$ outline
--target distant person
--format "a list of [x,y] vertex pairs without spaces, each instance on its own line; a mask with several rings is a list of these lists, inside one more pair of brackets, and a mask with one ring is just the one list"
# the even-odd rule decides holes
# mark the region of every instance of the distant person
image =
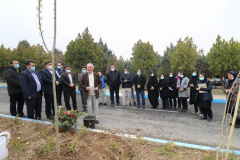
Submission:
[[[131,93],[134,105],[135,107],[136,105],[136,101],[134,93],[134,84],[132,82],[131,86],[132,84],[131,89]],[[129,73],[133,78],[134,76],[134,75],[128,71],[128,75]],[[130,104],[128,105],[131,105],[131,101],[130,99]]]
[[[227,103],[227,108],[226,112],[231,114],[233,118],[234,115],[236,103],[236,100],[239,88],[240,82],[240,81],[237,76],[238,74],[236,72],[232,71],[231,70],[228,74],[228,80],[226,81],[226,85],[225,90],[228,96]],[[240,128],[240,106],[238,109],[237,116],[235,124],[235,128]],[[232,123],[228,124],[231,125],[232,125]]]
[[62,106],[62,97],[63,89],[63,85],[60,79],[62,73],[66,72],[66,71],[63,65],[65,65],[61,62],[58,62],[58,64],[56,72],[57,78],[58,76],[59,86],[58,84],[56,88],[57,92],[57,104],[60,106]]
[[17,60],[14,59],[10,61],[10,66],[5,69],[4,74],[4,79],[6,80],[7,84],[8,93],[10,97],[10,112],[12,116],[14,116],[25,117],[23,110],[24,106],[24,101],[23,94],[20,83],[19,82],[19,76],[21,72],[21,69]]
[[[194,105],[194,110],[193,114],[197,114],[198,110],[197,101],[195,101],[196,93],[197,92],[195,88],[196,84],[197,86],[197,81],[199,80],[198,73],[197,71],[193,71],[192,76],[189,82],[190,92],[190,98],[189,103],[190,105]],[[200,113],[201,115],[201,112]]]
[[100,77],[102,82],[102,86],[100,88],[100,94],[99,92],[100,96],[99,101],[99,105],[107,105],[106,88],[105,90],[105,87],[106,79],[104,75],[103,75],[101,71],[98,72],[98,73]]
[[162,102],[162,109],[170,110],[169,109],[169,100],[168,102],[169,96],[169,87],[167,79],[165,79],[165,75],[163,74],[161,74],[160,79],[158,85],[160,93],[160,95]]
[[48,119],[52,120],[54,115],[55,115],[54,105],[53,92],[53,83],[57,85],[58,87],[59,83],[57,75],[55,73],[55,78],[56,78],[55,82],[53,82],[52,77],[52,63],[49,61],[48,60],[45,64],[45,66],[46,68],[40,71],[41,78],[42,82],[42,86],[44,90],[45,105],[45,109],[46,115]]
[[[181,103],[181,98],[178,97],[178,94],[179,92],[177,92],[177,95],[178,99],[177,97],[178,101],[178,109],[181,109],[181,105],[182,101]],[[181,72],[178,72],[178,75],[176,77],[178,83],[179,78],[180,80]],[[178,87],[177,90],[178,91]]]
[[76,85],[78,80],[76,74],[72,73],[71,70],[71,66],[67,65],[66,68],[66,72],[65,72],[61,74],[61,79],[60,77],[62,84],[63,82],[63,89],[64,99],[67,110],[71,110],[70,101],[70,96],[72,99],[72,103],[74,111],[75,110],[77,110],[77,106],[76,93]]
[[83,75],[81,79],[80,84],[81,88],[83,88],[83,91],[84,97],[87,101],[88,116],[95,116],[96,118],[96,124],[99,124],[98,115],[98,103],[99,93],[99,89],[102,85],[102,82],[100,77],[98,73],[94,73],[93,71],[94,69],[94,65],[90,63],[88,64],[87,65],[87,69],[88,73],[84,74]]
[[146,79],[145,76],[142,75],[142,71],[140,70],[138,70],[137,75],[134,77],[133,82],[135,86],[135,88],[137,99],[137,108],[139,109],[141,106],[140,100],[140,96],[141,94],[142,102],[142,109],[145,109],[145,94],[144,87],[146,83]]
[[107,84],[109,85],[110,93],[111,105],[113,108],[115,104],[114,101],[114,92],[116,96],[116,100],[117,106],[121,106],[119,99],[119,88],[121,83],[120,82],[120,73],[116,70],[114,65],[111,66],[111,71],[108,72],[107,77]]
[[[83,95],[83,91],[84,89],[80,87],[80,84],[78,89],[80,91],[81,99],[83,107],[83,112],[86,112],[87,110],[87,101],[84,97]],[[78,78],[79,84],[81,80],[81,79],[83,75],[83,74],[87,73],[87,69],[86,66],[82,66],[82,73],[78,74]]]
[[[196,89],[196,98],[197,104],[201,109],[203,113],[203,117],[199,118],[202,120],[208,120],[208,122],[211,122],[213,117],[212,111],[211,108],[213,99],[211,91],[212,91],[212,83],[208,80],[206,75],[204,74],[206,73],[201,73],[199,76],[199,81],[197,82]],[[206,87],[204,87],[200,86],[202,85]]]
[[180,78],[177,83],[178,91],[178,96],[181,100],[183,110],[182,108],[183,113],[184,111],[185,113],[188,109],[187,99],[189,98],[188,90],[188,86],[189,80],[186,76],[185,78],[185,74],[186,73],[182,72],[181,71]]
[[176,84],[177,86],[177,81],[176,77],[175,77],[173,72],[170,72],[169,75],[168,81],[169,89],[168,87],[169,91],[169,99],[170,107],[168,108],[172,109],[173,108],[172,101],[173,99],[174,105],[174,109],[176,110],[177,103],[176,99],[178,94],[177,91],[178,93],[177,89]]
[[[124,107],[125,108],[129,108],[130,100],[131,93],[131,89],[133,81],[133,78],[131,74],[128,74],[128,70],[126,67],[124,70],[124,74],[121,76],[120,81],[122,84],[122,103]],[[126,96],[125,96],[127,93],[127,99],[126,101]]]
[[157,108],[157,107],[159,104],[158,99],[159,97],[158,80],[156,75],[155,72],[151,72],[150,76],[147,83],[148,93],[148,98],[150,102],[151,106],[152,104],[153,109]]
[[34,61],[30,60],[29,60],[25,63],[27,69],[25,71],[21,72],[19,79],[20,79],[20,83],[23,93],[24,98],[26,103],[27,109],[27,118],[41,120],[42,102],[42,97],[44,94],[44,89],[41,84],[41,80],[39,75],[35,70],[35,65]]

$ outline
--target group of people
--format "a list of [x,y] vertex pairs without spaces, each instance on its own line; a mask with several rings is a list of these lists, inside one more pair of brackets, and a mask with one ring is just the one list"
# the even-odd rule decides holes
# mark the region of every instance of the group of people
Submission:
[[[166,75],[163,74],[158,78],[155,72],[151,72],[147,81],[140,68],[137,72],[135,77],[126,67],[124,70],[124,74],[120,75],[120,73],[116,70],[114,65],[111,66],[111,70],[108,72],[106,78],[100,70],[98,73],[94,73],[94,65],[90,63],[82,67],[82,73],[77,75],[71,72],[71,66],[67,65],[64,69],[63,63],[59,62],[57,68],[55,76],[55,82],[52,79],[52,63],[49,61],[45,63],[45,68],[41,70],[39,75],[35,70],[35,63],[31,60],[26,61],[26,71],[21,71],[17,60],[12,60],[4,72],[4,77],[7,82],[10,99],[10,112],[12,116],[25,117],[23,110],[24,100],[27,107],[27,117],[33,119],[41,119],[42,103],[42,95],[45,99],[46,115],[48,119],[53,119],[54,115],[53,87],[52,83],[56,83],[57,97],[57,104],[58,106],[62,105],[62,93],[64,96],[65,105],[68,110],[71,110],[70,101],[70,97],[72,100],[72,108],[77,111],[76,85],[80,85],[78,89],[80,92],[83,109],[84,112],[88,111],[88,115],[96,117],[96,123],[99,124],[98,115],[98,105],[107,105],[106,90],[106,83],[109,87],[110,93],[111,106],[121,106],[119,95],[119,89],[122,84],[122,104],[124,108],[128,108],[131,104],[130,98],[132,94],[133,104],[139,108],[145,109],[145,84],[147,84],[148,99],[153,108],[157,108],[159,105],[159,95],[162,101],[162,109],[176,109],[178,104],[178,108],[181,108],[184,113],[188,110],[188,98],[190,105],[194,105],[195,110],[192,114],[196,114],[200,111],[201,120],[207,120],[211,123],[213,115],[211,108],[213,99],[211,91],[212,91],[212,84],[204,73],[198,74],[198,71],[193,71],[192,76],[189,81],[184,72],[179,72],[175,78],[173,71]],[[230,91],[234,81],[237,77],[236,73],[232,71],[229,74],[229,81],[227,87],[226,92]],[[240,114],[238,114],[238,119],[236,122],[236,126],[240,125]],[[134,88],[135,88],[137,103],[134,94]],[[114,101],[114,93],[116,97],[116,105]],[[189,96],[188,89],[190,86],[190,94]],[[142,104],[140,101],[140,96],[142,100]],[[230,94],[235,94],[231,92]]]

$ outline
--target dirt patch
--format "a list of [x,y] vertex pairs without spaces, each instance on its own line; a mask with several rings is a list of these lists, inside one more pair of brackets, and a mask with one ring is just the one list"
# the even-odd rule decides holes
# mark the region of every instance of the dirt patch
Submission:
[[[174,144],[170,143],[166,145],[162,145],[154,143],[149,143],[140,136],[138,139],[122,138],[117,136],[100,133],[94,133],[85,128],[77,131],[74,130],[63,133],[59,133],[60,147],[60,159],[75,160],[75,159],[94,160],[104,159],[105,160],[125,160],[140,159],[153,160],[166,159],[199,160],[210,156],[214,157],[214,152],[209,153],[205,151],[195,149],[191,149],[175,146]],[[55,133],[52,125],[47,125],[34,122],[30,122],[14,119],[4,118],[0,117],[1,124],[0,127],[0,132],[7,131],[11,132],[11,139],[8,145],[9,151],[9,155],[7,159],[12,160],[27,160],[49,160],[56,159],[55,140]]]

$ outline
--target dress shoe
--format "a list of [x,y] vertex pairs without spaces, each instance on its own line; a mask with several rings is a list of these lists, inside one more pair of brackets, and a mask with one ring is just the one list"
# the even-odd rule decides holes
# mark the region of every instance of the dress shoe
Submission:
[[49,116],[49,117],[46,118],[52,120],[55,118],[53,116]]
[[200,118],[200,120],[207,120],[207,118],[203,116],[203,117]]
[[95,120],[95,123],[98,124],[99,124],[99,120]]
[[101,103],[98,104],[101,105],[102,105],[102,101]]
[[19,115],[19,117],[25,118],[27,117],[23,114],[24,115]]
[[117,106],[121,106],[120,102],[119,104],[118,102]]
[[108,105],[106,104],[108,103],[104,103],[104,106]]
[[240,128],[240,124],[236,124],[235,127],[236,128]]

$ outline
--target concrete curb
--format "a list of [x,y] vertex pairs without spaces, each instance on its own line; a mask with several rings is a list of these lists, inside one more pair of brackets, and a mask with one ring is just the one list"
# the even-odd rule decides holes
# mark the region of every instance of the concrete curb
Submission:
[[[213,101],[211,102],[216,103],[226,103],[226,100],[224,99],[213,99]],[[110,96],[110,93],[108,92],[106,92],[106,96]],[[7,88],[7,86],[0,86],[0,88]],[[77,90],[76,93],[79,94],[80,94],[80,91]],[[148,99],[148,95],[145,95],[145,98]],[[135,96],[136,98],[136,95]],[[160,99],[160,98],[159,97],[159,99]]]
[[[173,142],[175,145],[183,147],[198,149],[203,150],[210,150],[217,151],[217,148],[215,147],[204,146],[200,145],[185,143],[180,142],[170,141],[159,139],[151,138],[147,137],[143,137],[144,139],[148,141],[155,142],[159,143],[166,144],[169,142]],[[111,132],[102,130],[94,129],[88,129],[92,132],[96,132],[100,133],[116,135],[116,136],[132,138],[137,139],[138,137],[137,135],[133,135],[127,134],[118,133],[112,134]],[[53,123],[52,122],[44,121],[35,120],[26,118],[22,118],[20,117],[18,118],[27,121],[40,123],[53,125]],[[240,151],[238,150],[229,150],[229,153],[235,152],[233,153],[240,155]],[[8,118],[15,118],[15,116],[6,115],[2,114],[0,114],[0,116]],[[76,127],[77,130],[81,129],[81,127]],[[224,152],[227,150],[225,149],[220,149]]]

